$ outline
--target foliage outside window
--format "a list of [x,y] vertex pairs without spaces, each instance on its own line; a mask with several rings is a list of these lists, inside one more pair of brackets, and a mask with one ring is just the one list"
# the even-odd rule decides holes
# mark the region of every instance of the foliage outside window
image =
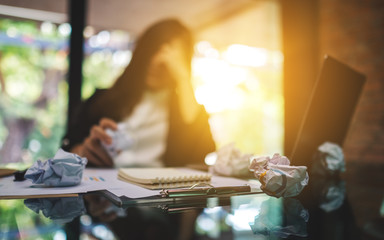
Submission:
[[0,19],[0,77],[1,81],[0,90],[0,164],[15,163],[31,164],[38,158],[51,158],[59,146],[59,139],[61,138],[66,121],[67,89],[65,78],[67,67],[67,36],[60,33],[56,25],[48,23],[41,24],[30,21],[17,21],[6,19]]
[[[11,163],[16,167],[21,164],[20,168],[30,165],[38,159],[45,160],[54,156],[60,146],[62,137],[65,131],[67,116],[68,86],[66,80],[66,76],[68,68],[68,38],[70,34],[70,26],[66,23],[59,25],[48,23],[39,23],[31,21],[18,21],[7,19],[0,19],[0,140],[0,165],[5,165]],[[108,88],[129,62],[131,53],[128,49],[129,45],[129,34],[120,31],[102,32],[86,36],[83,70],[82,98],[86,99],[92,95],[96,88]]]

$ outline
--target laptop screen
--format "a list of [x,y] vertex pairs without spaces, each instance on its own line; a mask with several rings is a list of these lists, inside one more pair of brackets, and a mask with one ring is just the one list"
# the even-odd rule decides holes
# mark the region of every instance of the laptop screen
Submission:
[[329,56],[326,56],[319,76],[315,84],[304,116],[292,151],[289,157],[293,165],[300,165],[311,166],[312,158],[318,147],[326,141],[338,144],[342,146],[348,131],[348,129],[365,82],[365,76],[359,73],[337,60]]

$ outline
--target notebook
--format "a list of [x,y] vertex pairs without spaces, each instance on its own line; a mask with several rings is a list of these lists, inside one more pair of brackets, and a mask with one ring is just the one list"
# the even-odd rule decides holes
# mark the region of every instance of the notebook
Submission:
[[18,171],[16,169],[0,168],[0,177],[4,177],[12,175],[16,172]]
[[162,189],[173,188],[190,187],[198,183],[209,183],[211,179],[211,174],[204,172],[193,170],[173,168],[120,168],[118,171],[118,179],[124,181],[128,182],[150,189]]
[[329,56],[326,56],[319,76],[316,82],[305,114],[302,121],[299,132],[292,151],[289,157],[291,161],[294,165],[300,165],[311,166],[312,158],[318,147],[326,141],[335,143],[342,146],[346,137],[357,104],[365,82],[365,76],[349,67],[345,64]]

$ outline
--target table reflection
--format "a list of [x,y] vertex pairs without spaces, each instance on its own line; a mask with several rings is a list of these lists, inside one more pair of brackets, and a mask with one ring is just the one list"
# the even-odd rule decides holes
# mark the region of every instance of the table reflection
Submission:
[[362,239],[362,235],[361,232],[357,226],[354,215],[346,194],[346,185],[345,181],[341,180],[339,175],[333,175],[335,176],[313,174],[308,188],[303,191],[299,198],[305,204],[304,206],[309,209],[310,219],[308,223],[308,232],[311,239]]
[[302,205],[299,200],[291,198],[280,199],[270,198],[264,201],[261,205],[260,212],[255,218],[253,225],[251,224],[252,231],[255,235],[274,236],[285,238],[292,236],[307,237],[307,224],[309,217],[308,209],[307,211]]
[[205,206],[201,208],[200,203],[195,203],[198,207],[185,209],[182,211],[174,211],[174,208],[155,203],[153,207],[129,207],[122,213],[120,208],[116,208],[112,209],[110,204],[107,199],[96,195],[91,196],[86,196],[88,209],[88,213],[92,213],[91,218],[94,224],[96,223],[107,222],[108,227],[118,238],[141,239],[219,239],[224,238],[235,239],[239,239],[251,237],[266,237],[287,238],[291,236],[307,237],[306,223],[309,217],[308,212],[303,206],[298,199],[290,198],[276,198],[268,196],[264,194],[254,195],[236,196],[230,197],[227,205],[223,205],[223,199],[215,198],[204,199]]
[[56,198],[39,198],[27,199],[23,202],[27,207],[37,213],[41,212],[45,217],[50,219],[59,224],[64,223],[71,222],[75,218],[85,213],[86,212],[83,199],[81,196],[76,197]]
[[[0,236],[6,239],[31,238],[38,237],[49,239],[159,239],[242,239],[266,237],[285,238],[289,236],[306,236],[306,223],[308,219],[308,215],[299,200],[291,198],[276,198],[261,194],[229,197],[228,199],[211,198],[205,199],[205,206],[191,207],[184,210],[176,210],[156,204],[144,207],[134,206],[123,209],[114,205],[107,199],[97,194],[88,194],[83,196],[66,198],[48,198],[17,200],[12,201],[25,204],[22,213],[14,215],[17,224],[13,225],[9,218],[6,222],[2,213],[2,230]],[[20,218],[29,219],[30,225],[20,224]]]
[[125,208],[118,207],[102,195],[96,193],[67,198],[48,198],[17,200],[0,200],[0,239],[154,239],[312,239],[362,239],[362,234],[357,225],[347,195],[347,187],[346,182],[338,177],[326,177],[318,175],[311,178],[308,187],[296,198],[275,198],[262,193],[228,197],[187,200],[170,204],[164,204],[155,201],[148,204],[127,204]]

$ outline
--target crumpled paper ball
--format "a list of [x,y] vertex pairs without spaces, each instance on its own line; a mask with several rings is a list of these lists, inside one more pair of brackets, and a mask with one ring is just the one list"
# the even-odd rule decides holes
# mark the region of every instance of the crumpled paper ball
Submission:
[[80,184],[82,177],[83,171],[87,163],[87,159],[79,156],[73,153],[66,152],[60,148],[53,158],[43,162],[39,160],[32,165],[27,171],[24,178],[31,180],[35,184],[43,184],[47,186],[59,187],[64,186],[72,186]]
[[117,125],[117,129],[118,130],[114,131],[110,129],[106,129],[106,133],[112,138],[112,143],[108,145],[103,143],[103,146],[111,157],[115,157],[122,151],[126,149],[130,149],[135,144],[135,140],[130,136],[129,132],[127,132],[127,127],[124,123],[120,123]]
[[257,177],[261,183],[261,189],[267,194],[271,196],[280,197],[290,197],[297,196],[303,189],[308,183],[309,178],[306,166],[290,166],[290,162],[288,158],[275,153],[272,158],[267,156],[257,157],[252,157],[252,161],[249,167],[250,170],[254,172],[255,177]]
[[324,169],[330,173],[343,172],[345,171],[345,164],[343,151],[341,147],[337,144],[329,142],[326,142],[321,145],[318,148],[314,158],[314,161],[320,163],[315,165],[318,169],[320,164],[323,169]]
[[62,224],[67,223],[71,221],[76,217],[81,215],[85,213],[86,211],[83,198],[79,196],[77,197],[73,197],[51,198],[45,198],[27,199],[23,202],[27,207],[37,213],[42,212],[44,216],[56,222],[57,223]]
[[245,176],[249,175],[249,169],[248,169],[250,161],[252,154],[243,154],[240,150],[235,147],[234,142],[221,148],[217,151],[206,156],[209,158],[216,158],[214,165],[210,167],[210,173],[215,174],[226,176],[231,176],[238,177]]
[[280,165],[290,165],[290,162],[288,158],[284,156],[280,156],[279,154],[275,153],[271,159],[269,156],[252,157],[251,160],[251,164],[249,167],[249,168],[254,170],[255,174],[257,172],[264,172],[266,168],[267,168],[269,164]]

